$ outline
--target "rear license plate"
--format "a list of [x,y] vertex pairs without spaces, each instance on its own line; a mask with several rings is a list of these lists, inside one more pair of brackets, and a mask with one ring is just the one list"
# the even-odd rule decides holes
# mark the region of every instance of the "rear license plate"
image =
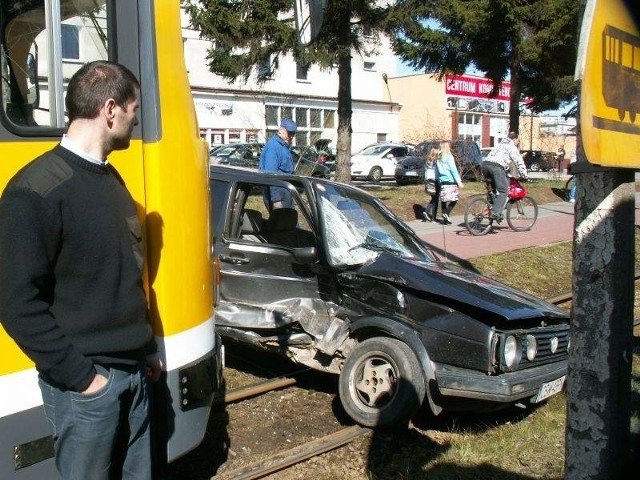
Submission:
[[415,171],[408,171],[404,174],[407,176],[417,176],[417,172]]
[[566,376],[563,376],[553,381],[549,382],[542,385],[538,393],[531,402],[537,403],[553,395],[558,393],[562,390],[563,386]]

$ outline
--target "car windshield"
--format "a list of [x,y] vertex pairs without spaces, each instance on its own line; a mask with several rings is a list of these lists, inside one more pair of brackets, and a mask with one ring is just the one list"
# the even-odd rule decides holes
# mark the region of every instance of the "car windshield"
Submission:
[[417,242],[400,223],[373,198],[360,191],[335,184],[318,183],[316,189],[318,193],[320,222],[325,233],[328,260],[331,265],[341,267],[359,265],[375,259],[383,252],[388,252],[403,258],[433,261],[435,259],[426,248]]
[[225,147],[221,147],[215,151],[215,154],[219,156],[228,156],[236,152],[239,148],[239,146],[227,146]]
[[385,151],[389,149],[389,145],[374,145],[372,146],[366,147],[357,154],[360,155],[379,155],[383,153]]

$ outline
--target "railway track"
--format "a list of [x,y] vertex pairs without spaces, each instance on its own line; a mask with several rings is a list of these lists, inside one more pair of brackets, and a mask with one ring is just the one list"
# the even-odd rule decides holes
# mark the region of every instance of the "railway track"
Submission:
[[[309,439],[279,450],[274,453],[262,454],[259,460],[228,469],[224,469],[215,475],[200,478],[208,478],[212,480],[246,480],[263,478],[285,470],[299,463],[303,462],[330,451],[342,448],[359,439],[371,436],[373,430],[355,425],[337,429],[318,438]],[[263,395],[278,391],[284,398],[288,389],[296,387],[305,375],[313,374],[313,370],[307,368],[287,373],[272,372],[262,364],[252,364],[247,358],[237,359],[239,363],[250,364],[252,368],[272,377],[255,381],[229,390],[223,395],[214,399],[214,403],[229,409],[231,405],[252,400]],[[558,305],[565,304],[572,300],[572,296],[570,292],[547,299],[550,303]],[[640,279],[640,274],[636,274],[635,279]],[[233,420],[228,423],[233,424]],[[638,323],[637,319],[634,324]]]

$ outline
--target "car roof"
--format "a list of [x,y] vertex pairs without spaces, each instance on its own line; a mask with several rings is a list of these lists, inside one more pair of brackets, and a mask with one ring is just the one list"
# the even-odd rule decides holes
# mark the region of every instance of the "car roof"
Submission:
[[414,147],[401,143],[381,142],[367,145],[362,148],[353,154],[358,155],[362,151],[373,148],[378,148],[382,151],[390,148],[394,148],[398,147],[407,148],[410,150]]

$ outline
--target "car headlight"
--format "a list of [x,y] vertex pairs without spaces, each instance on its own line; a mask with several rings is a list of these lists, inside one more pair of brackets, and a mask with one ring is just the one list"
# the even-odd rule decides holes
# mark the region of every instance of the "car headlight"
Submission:
[[504,339],[502,351],[502,362],[505,367],[509,372],[516,369],[519,363],[521,358],[522,352],[521,346],[516,337],[512,335],[507,335]]
[[528,334],[526,337],[526,356],[529,361],[533,361],[537,354],[537,341],[534,335]]

